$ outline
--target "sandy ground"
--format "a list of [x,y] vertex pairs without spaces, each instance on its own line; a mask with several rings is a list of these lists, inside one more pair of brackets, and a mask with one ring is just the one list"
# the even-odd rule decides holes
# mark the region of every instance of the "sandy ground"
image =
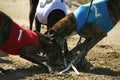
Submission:
[[[55,74],[50,74],[45,72],[42,68],[36,65],[17,56],[8,55],[1,52],[0,53],[0,67],[2,67],[5,69],[12,69],[12,72],[11,72],[4,74],[0,74],[0,80],[120,80],[120,35],[120,23],[118,23],[114,28],[113,30],[109,32],[108,36],[102,40],[95,46],[91,49],[86,57],[89,62],[93,65],[89,71],[81,71],[79,76],[75,74],[75,72],[71,70],[63,74],[58,74],[58,72],[57,70]],[[21,25],[27,28],[29,27],[29,17],[28,19],[29,13],[29,0],[0,0],[0,10],[11,16],[11,18]],[[73,48],[79,38],[78,35],[74,35],[70,37],[68,41],[69,47],[70,49]],[[45,30],[45,27],[43,27],[43,30]]]

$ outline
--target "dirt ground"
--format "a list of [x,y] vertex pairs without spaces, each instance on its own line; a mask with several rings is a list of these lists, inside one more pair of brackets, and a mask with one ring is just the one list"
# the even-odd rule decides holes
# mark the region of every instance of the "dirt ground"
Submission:
[[[92,64],[92,67],[87,71],[80,71],[80,75],[79,76],[72,70],[62,74],[58,74],[58,71],[57,71],[53,74],[46,73],[42,68],[36,65],[17,56],[8,55],[3,53],[4,52],[0,52],[0,67],[2,67],[5,69],[12,69],[12,71],[8,73],[4,74],[0,74],[0,80],[120,80],[120,35],[120,23],[118,23],[114,28],[113,30],[109,32],[107,37],[102,40],[95,46],[91,49],[86,57],[88,61]],[[11,18],[21,25],[27,28],[29,27],[29,17],[28,19],[29,13],[29,0],[0,0],[0,10],[11,16]],[[69,47],[69,49],[72,49],[76,43],[79,37],[77,36],[79,35],[74,35],[70,37],[68,41]],[[44,32],[45,28],[45,27],[42,27]]]

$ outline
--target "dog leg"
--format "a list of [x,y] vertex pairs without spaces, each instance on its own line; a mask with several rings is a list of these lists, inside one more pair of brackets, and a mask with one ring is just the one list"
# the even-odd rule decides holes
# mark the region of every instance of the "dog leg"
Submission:
[[67,57],[69,61],[69,62],[74,61],[74,63],[73,63],[76,67],[78,69],[82,70],[86,69],[86,63],[87,61],[84,56],[86,56],[84,55],[88,53],[87,52],[85,48],[83,43],[79,44],[78,44],[70,51],[70,55],[67,56],[69,57]]
[[51,73],[53,73],[53,71],[49,65],[45,64],[43,64],[40,58],[42,58],[40,56],[36,54],[24,53],[20,55],[20,57],[32,62],[41,66],[46,70],[47,70]]
[[[108,34],[101,29],[100,28],[98,25],[94,24],[91,25],[90,23],[88,27],[88,25],[85,26],[83,30],[84,30],[83,33],[83,35],[82,36],[86,39],[81,43],[76,45],[76,47],[71,50],[72,55],[75,56],[73,55],[77,56],[75,55],[81,55],[80,59],[77,61],[79,61],[78,64],[79,62],[78,67],[79,65],[82,66],[82,64],[84,69],[85,67],[86,62],[85,57],[90,49],[94,46],[102,39]],[[79,53],[79,50],[81,54],[77,54],[78,51]],[[85,53],[82,53],[83,52]]]
[[[107,33],[96,24],[94,23],[86,25],[84,31],[83,32],[83,36],[85,39],[84,43],[83,41],[84,47],[84,48],[86,51],[87,52],[101,40],[108,35],[107,34]],[[86,56],[86,55],[85,54],[85,56]]]
[[20,57],[32,62],[41,66],[46,70],[48,70],[51,74],[52,70],[51,67],[50,69],[48,65],[43,63],[43,61],[46,59],[44,58],[43,57],[39,55],[39,47],[38,47],[34,45],[30,45],[23,47],[20,51]]

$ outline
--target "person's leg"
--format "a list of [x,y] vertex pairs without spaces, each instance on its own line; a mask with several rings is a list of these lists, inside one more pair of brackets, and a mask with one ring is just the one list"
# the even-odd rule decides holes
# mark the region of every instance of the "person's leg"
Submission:
[[30,30],[32,30],[32,27],[35,15],[36,11],[37,3],[38,5],[39,0],[29,0],[30,2],[30,6],[29,19],[30,26]]

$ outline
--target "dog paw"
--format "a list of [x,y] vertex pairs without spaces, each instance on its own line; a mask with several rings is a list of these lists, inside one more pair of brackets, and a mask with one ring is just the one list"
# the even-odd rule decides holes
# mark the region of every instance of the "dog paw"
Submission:
[[92,67],[92,64],[85,59],[83,60],[82,60],[77,64],[76,65],[77,69],[85,71],[90,70],[90,67]]

